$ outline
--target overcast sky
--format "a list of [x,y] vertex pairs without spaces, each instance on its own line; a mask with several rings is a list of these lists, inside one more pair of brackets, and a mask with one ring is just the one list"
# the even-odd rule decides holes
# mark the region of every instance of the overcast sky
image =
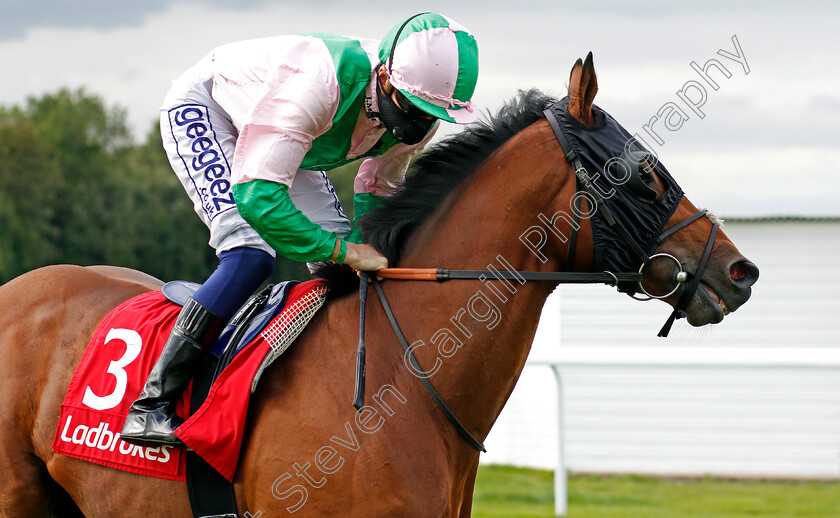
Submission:
[[[563,2],[558,0],[386,2],[287,1],[153,0],[122,2],[111,0],[46,0],[31,2],[0,0],[0,71],[0,104],[10,106],[63,87],[80,87],[126,109],[134,136],[144,137],[157,121],[157,109],[171,81],[215,46],[237,40],[280,34],[322,31],[379,39],[392,24],[420,10],[440,11],[471,29],[479,40],[481,67],[475,100],[492,112],[520,88],[538,87],[557,96],[564,96],[570,68],[575,59],[592,49],[599,78],[597,104],[607,110],[632,133],[643,132],[645,123],[659,134],[664,144],[646,138],[695,203],[728,215],[840,215],[840,9],[830,1],[789,3],[777,1],[706,1],[702,6],[666,1]],[[669,106],[677,106],[689,117],[676,132],[665,129],[661,120],[650,126],[650,119]],[[699,117],[677,93],[695,80],[708,95]],[[715,92],[691,67],[692,61],[701,66],[714,57],[728,70],[728,78],[716,70],[710,73],[720,87]],[[725,55],[738,55],[732,36],[737,38],[745,65]],[[686,94],[695,99],[701,93],[690,86]]]

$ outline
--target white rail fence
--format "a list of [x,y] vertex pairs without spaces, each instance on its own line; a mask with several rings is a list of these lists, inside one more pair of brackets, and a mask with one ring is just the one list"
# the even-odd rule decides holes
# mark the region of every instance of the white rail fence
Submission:
[[[557,400],[557,455],[554,481],[555,491],[555,516],[565,516],[567,512],[567,460],[564,451],[564,416],[566,412],[564,405],[564,381],[563,370],[571,368],[654,369],[747,369],[751,371],[783,371],[792,369],[810,371],[836,370],[838,384],[840,384],[840,350],[828,348],[768,348],[750,347],[732,348],[686,347],[676,348],[652,347],[567,347],[558,349],[555,357],[529,359],[527,366],[548,367],[553,371],[556,380]],[[838,401],[838,414],[840,414],[840,401]]]

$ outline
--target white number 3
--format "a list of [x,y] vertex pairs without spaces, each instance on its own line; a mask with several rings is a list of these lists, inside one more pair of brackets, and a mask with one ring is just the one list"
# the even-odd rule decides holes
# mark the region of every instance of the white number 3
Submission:
[[137,358],[141,350],[142,340],[141,336],[134,330],[113,328],[107,333],[105,341],[106,345],[114,339],[125,342],[126,350],[122,357],[111,362],[106,372],[112,374],[116,379],[116,385],[113,392],[106,396],[98,396],[87,385],[82,402],[88,407],[98,410],[105,410],[116,407],[121,401],[125,393],[127,384],[127,376],[124,368]]

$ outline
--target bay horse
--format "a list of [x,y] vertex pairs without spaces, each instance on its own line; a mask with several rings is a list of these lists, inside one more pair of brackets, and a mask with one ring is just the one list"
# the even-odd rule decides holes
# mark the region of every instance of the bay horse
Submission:
[[[469,517],[479,455],[445,418],[406,363],[379,300],[372,296],[367,305],[367,406],[358,412],[351,406],[360,304],[357,296],[334,296],[285,355],[263,375],[249,406],[248,424],[234,486],[241,516],[340,516]],[[40,268],[0,286],[0,511],[4,517],[74,516],[101,517],[191,516],[186,487],[182,483],[137,475],[54,454],[51,450],[61,404],[72,374],[96,326],[109,311],[128,298],[160,287],[160,281],[143,273],[116,267],[57,266]],[[479,268],[503,258],[515,269],[532,271],[591,270],[593,258],[593,233],[588,220],[581,221],[574,253],[567,260],[567,243],[554,238],[543,247],[544,263],[518,237],[537,222],[537,215],[567,208],[576,190],[575,175],[542,111],[553,101],[536,91],[522,93],[496,116],[444,141],[421,158],[395,203],[369,215],[365,232],[396,266]],[[381,284],[421,366],[450,408],[473,436],[483,441],[499,415],[524,366],[543,305],[557,282],[503,283],[455,280],[440,284],[385,280]],[[721,231],[715,241],[699,288],[685,310],[690,325],[716,323],[747,300],[758,272]],[[713,222],[702,217],[664,241],[656,251],[676,256],[690,273],[699,263]],[[593,124],[593,100],[598,83],[590,57],[572,67],[568,112],[584,125]],[[653,268],[643,281],[649,290],[665,293],[673,279],[672,267]],[[697,210],[684,196],[666,226],[686,219]],[[569,235],[570,225],[561,220],[556,227]],[[678,293],[664,299],[675,306]]]

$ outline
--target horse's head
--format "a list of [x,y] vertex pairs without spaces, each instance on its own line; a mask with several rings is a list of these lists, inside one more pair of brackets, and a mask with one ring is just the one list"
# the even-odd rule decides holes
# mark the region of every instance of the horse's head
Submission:
[[[694,326],[720,322],[727,313],[734,311],[748,300],[759,273],[758,268],[744,257],[726,235],[717,229],[719,222],[711,212],[699,211],[682,193],[681,189],[658,159],[605,112],[592,103],[598,89],[591,51],[583,62],[579,59],[571,70],[568,101],[553,109],[561,128],[577,153],[577,163],[585,168],[591,183],[585,178],[581,181],[587,189],[596,252],[594,269],[625,271],[639,264],[644,264],[643,290],[666,301],[686,315],[689,323]],[[598,208],[602,203],[642,250],[637,251],[617,229],[607,223],[610,217]],[[638,285],[623,290],[633,292]],[[644,262],[644,254],[652,258]]]

